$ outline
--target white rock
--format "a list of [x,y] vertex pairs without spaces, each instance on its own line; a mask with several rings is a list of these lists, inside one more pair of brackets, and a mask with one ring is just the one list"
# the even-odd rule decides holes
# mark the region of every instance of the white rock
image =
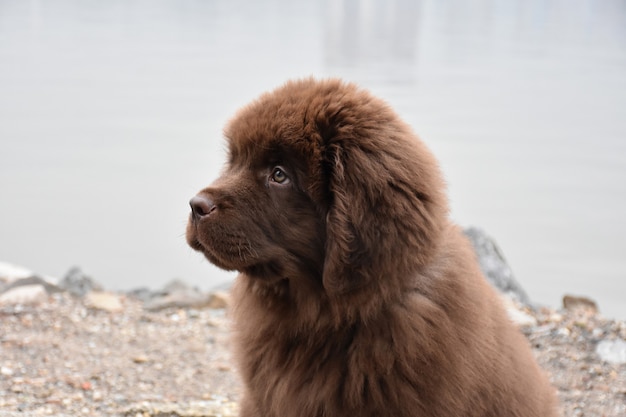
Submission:
[[514,323],[519,326],[537,326],[537,321],[534,317],[519,309],[515,302],[509,297],[505,295],[501,295],[503,302],[510,320]]
[[508,309],[507,312],[509,317],[513,322],[519,326],[537,326],[537,320],[530,315],[522,311],[515,309]]
[[41,280],[49,284],[54,285],[58,282],[57,278],[45,275],[41,275],[21,266],[5,262],[0,262],[0,287],[3,284],[11,284],[16,283],[21,280],[27,280],[32,279],[37,280]]
[[561,336],[570,336],[571,332],[568,328],[564,327],[557,329],[557,334]]
[[230,304],[230,295],[226,292],[220,291],[216,291],[210,295],[208,301],[207,308],[214,309],[223,309],[227,308]]
[[118,312],[123,310],[123,307],[120,296],[116,294],[108,292],[92,291],[86,295],[84,300],[85,304],[89,307],[106,311],[111,312]]
[[37,304],[44,302],[47,298],[47,293],[45,287],[42,285],[23,285],[8,290],[0,295],[0,306],[14,305]]
[[9,283],[19,279],[26,278],[35,275],[33,271],[31,271],[23,267],[8,263],[4,262],[0,262],[0,281],[3,281]]
[[151,311],[157,311],[169,308],[203,308],[207,306],[210,297],[200,292],[194,290],[182,291],[176,291],[172,293],[157,297],[147,301],[144,305],[145,309]]
[[626,341],[619,339],[614,340],[604,340],[599,343],[596,348],[596,352],[600,357],[603,361],[614,364],[626,364]]

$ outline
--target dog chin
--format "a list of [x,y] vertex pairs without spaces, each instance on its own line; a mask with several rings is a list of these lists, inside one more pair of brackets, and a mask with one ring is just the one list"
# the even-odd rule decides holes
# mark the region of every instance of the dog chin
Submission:
[[272,285],[284,279],[283,274],[283,269],[278,262],[271,261],[263,262],[249,263],[242,262],[240,258],[234,259],[230,259],[222,255],[218,252],[210,249],[200,243],[197,244],[202,248],[197,249],[204,255],[207,260],[219,268],[228,271],[236,271],[248,277],[268,285]]
[[212,252],[206,249],[203,249],[202,252],[207,259],[212,263],[221,269],[228,271],[236,271],[240,272],[246,267],[239,262],[233,260],[227,259]]
[[189,243],[192,248],[197,251],[202,253],[207,260],[219,268],[228,271],[241,271],[245,266],[233,260],[229,259],[210,249],[209,247],[198,240],[191,240]]

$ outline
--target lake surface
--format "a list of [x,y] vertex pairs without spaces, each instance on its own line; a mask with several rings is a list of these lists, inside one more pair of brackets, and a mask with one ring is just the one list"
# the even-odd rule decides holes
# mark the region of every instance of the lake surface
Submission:
[[588,295],[598,301],[603,314],[626,317],[626,1],[527,1],[338,1],[270,0],[74,1],[0,0],[0,260],[30,267],[39,273],[60,277],[74,264],[111,289],[128,289],[140,286],[158,287],[177,277],[206,289],[229,280],[233,274],[222,273],[185,245],[184,234],[189,198],[215,178],[224,158],[221,128],[238,107],[289,78],[307,76],[339,76],[357,82],[390,102],[438,156],[448,181],[453,218],[462,225],[479,225],[497,240],[519,280],[534,300],[557,307],[564,293]]

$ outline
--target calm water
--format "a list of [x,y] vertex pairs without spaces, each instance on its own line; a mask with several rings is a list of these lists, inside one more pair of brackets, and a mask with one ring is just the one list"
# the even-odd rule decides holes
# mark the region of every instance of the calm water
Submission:
[[176,276],[207,289],[232,277],[212,267],[184,244],[188,199],[217,175],[223,156],[221,128],[231,114],[250,99],[294,76],[340,76],[358,82],[389,101],[428,143],[439,158],[448,179],[453,216],[461,225],[479,224],[497,239],[520,281],[536,301],[558,306],[563,293],[585,294],[597,299],[604,314],[626,317],[626,1],[528,1],[296,1],[292,0],[52,1],[0,0],[0,260],[24,265],[43,274],[61,277],[72,265],[79,265],[108,288],[159,287]]

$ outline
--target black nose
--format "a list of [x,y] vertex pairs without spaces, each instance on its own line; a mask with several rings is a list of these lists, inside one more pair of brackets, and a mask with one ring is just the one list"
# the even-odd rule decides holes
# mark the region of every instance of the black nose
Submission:
[[195,219],[199,219],[212,213],[217,208],[211,199],[203,195],[195,195],[190,201],[191,210],[193,215]]

